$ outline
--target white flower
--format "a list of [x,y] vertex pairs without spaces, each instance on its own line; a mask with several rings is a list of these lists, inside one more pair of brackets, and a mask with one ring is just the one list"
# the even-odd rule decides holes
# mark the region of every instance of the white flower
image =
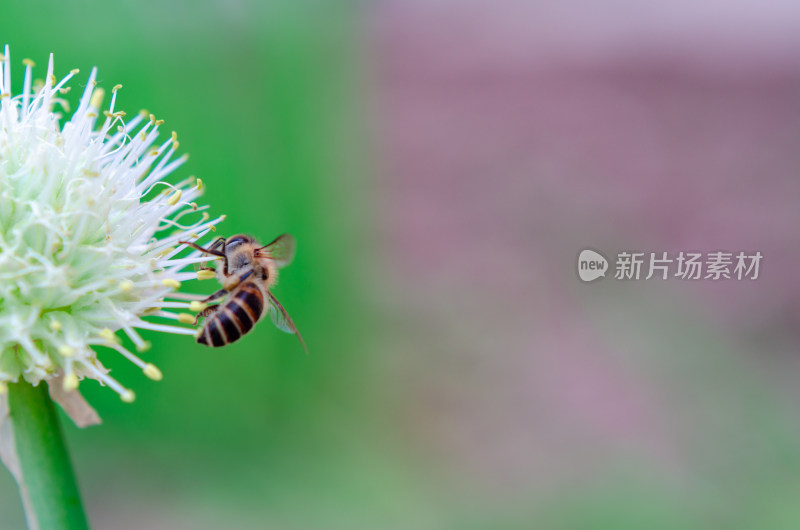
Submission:
[[21,377],[32,384],[59,376],[66,391],[75,389],[84,377],[95,379],[115,390],[125,402],[134,400],[134,394],[110,376],[98,359],[96,350],[114,350],[136,364],[150,379],[161,380],[161,371],[122,346],[116,334],[120,329],[142,353],[149,346],[136,331],[142,329],[193,335],[196,329],[144,320],[153,316],[191,324],[193,316],[169,311],[202,310],[201,296],[175,292],[182,281],[198,277],[189,265],[210,259],[195,252],[176,259],[184,248],[178,240],[198,239],[209,233],[223,217],[209,220],[205,207],[192,202],[202,191],[202,181],[191,177],[173,185],[164,181],[187,157],[172,158],[179,145],[175,134],[156,145],[162,121],[142,112],[126,122],[125,113],[114,110],[119,85],[112,89],[108,110],[100,110],[105,91],[96,87],[96,68],[91,71],[79,104],[69,120],[60,127],[56,104],[68,112],[67,104],[59,98],[77,69],[56,82],[51,54],[44,83],[34,89],[32,79],[33,62],[26,60],[22,94],[12,95],[10,55],[8,45],[0,62],[0,394]]

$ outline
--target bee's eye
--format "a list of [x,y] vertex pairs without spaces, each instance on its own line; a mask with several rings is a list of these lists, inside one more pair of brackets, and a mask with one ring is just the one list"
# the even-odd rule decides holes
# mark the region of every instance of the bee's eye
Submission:
[[239,237],[235,237],[226,241],[225,245],[226,249],[231,249],[245,242],[244,238]]

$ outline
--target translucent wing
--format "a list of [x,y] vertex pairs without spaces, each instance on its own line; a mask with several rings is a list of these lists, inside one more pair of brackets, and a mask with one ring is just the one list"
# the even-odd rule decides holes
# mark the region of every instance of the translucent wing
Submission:
[[283,234],[267,245],[258,249],[258,254],[264,256],[268,257],[274,260],[278,268],[282,268],[290,264],[294,258],[296,250],[296,239],[290,234]]
[[270,316],[274,324],[280,329],[285,332],[296,335],[307,354],[309,353],[305,342],[293,322],[291,318],[283,307],[270,291],[266,291],[270,302],[269,309]]

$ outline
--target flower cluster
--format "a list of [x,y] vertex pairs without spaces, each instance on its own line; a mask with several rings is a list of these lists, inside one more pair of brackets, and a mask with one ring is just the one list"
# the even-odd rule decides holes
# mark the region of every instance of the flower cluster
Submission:
[[96,86],[96,68],[91,71],[82,96],[72,116],[61,125],[58,110],[70,111],[62,97],[77,69],[57,81],[51,54],[44,81],[33,81],[33,62],[26,59],[21,94],[12,94],[11,61],[8,45],[0,59],[0,394],[21,377],[32,384],[59,376],[65,391],[74,390],[84,377],[95,379],[117,392],[125,402],[134,400],[134,393],[112,378],[97,357],[98,346],[116,351],[142,369],[150,379],[161,380],[161,372],[124,346],[117,333],[121,331],[141,354],[149,345],[137,331],[142,329],[193,335],[196,329],[176,324],[191,323],[194,318],[180,310],[202,310],[201,296],[176,291],[183,281],[198,277],[191,264],[209,260],[196,252],[186,253],[179,240],[198,240],[210,233],[223,217],[210,220],[205,207],[193,202],[202,192],[203,182],[192,177],[173,184],[164,179],[185,162],[187,156],[175,157],[178,146],[176,134],[157,144],[162,121],[143,111],[127,121],[125,112],[115,110],[119,84],[111,90],[109,106],[103,111],[104,90]]

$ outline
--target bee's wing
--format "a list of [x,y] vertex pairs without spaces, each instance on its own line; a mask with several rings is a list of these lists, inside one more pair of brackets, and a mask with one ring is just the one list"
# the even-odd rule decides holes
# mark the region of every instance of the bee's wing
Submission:
[[274,260],[278,268],[283,268],[290,264],[294,258],[296,250],[296,239],[290,234],[283,234],[270,243],[256,250],[260,255],[264,255]]
[[307,355],[309,353],[308,349],[301,335],[294,324],[291,318],[280,303],[271,292],[267,290],[266,292],[269,299],[269,311],[271,319],[278,328],[286,333],[295,334],[301,343]]

